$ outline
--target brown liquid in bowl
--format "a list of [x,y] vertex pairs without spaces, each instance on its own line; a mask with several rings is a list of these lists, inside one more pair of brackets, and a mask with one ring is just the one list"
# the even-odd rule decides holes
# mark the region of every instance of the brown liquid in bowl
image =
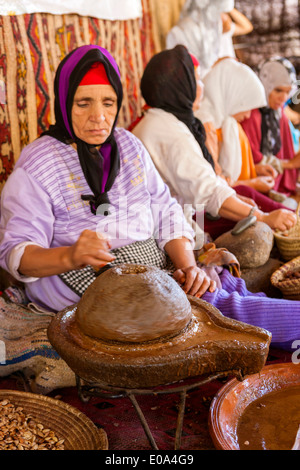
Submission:
[[288,450],[292,449],[300,423],[300,386],[295,386],[279,391],[275,391],[267,394],[262,397],[255,400],[247,407],[241,416],[238,423],[237,433],[240,450]]

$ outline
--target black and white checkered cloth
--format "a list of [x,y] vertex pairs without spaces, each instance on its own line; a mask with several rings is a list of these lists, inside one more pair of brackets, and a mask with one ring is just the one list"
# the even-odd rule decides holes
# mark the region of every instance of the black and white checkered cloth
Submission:
[[144,241],[138,241],[120,248],[112,250],[111,253],[117,258],[113,261],[97,272],[90,265],[78,270],[73,270],[59,275],[63,282],[78,295],[81,297],[87,288],[96,278],[100,274],[111,267],[121,264],[139,264],[159,267],[161,269],[172,271],[174,270],[172,263],[168,256],[159,248],[154,238],[152,237]]

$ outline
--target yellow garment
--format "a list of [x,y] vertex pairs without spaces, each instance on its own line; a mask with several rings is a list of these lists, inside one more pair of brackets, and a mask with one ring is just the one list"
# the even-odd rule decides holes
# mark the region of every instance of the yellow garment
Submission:
[[[239,181],[251,179],[257,177],[257,174],[255,168],[252,152],[248,138],[243,129],[241,125],[238,123],[239,136],[242,158],[242,164],[241,173],[238,179]],[[222,128],[216,130],[216,132],[218,139],[220,145],[222,141]]]

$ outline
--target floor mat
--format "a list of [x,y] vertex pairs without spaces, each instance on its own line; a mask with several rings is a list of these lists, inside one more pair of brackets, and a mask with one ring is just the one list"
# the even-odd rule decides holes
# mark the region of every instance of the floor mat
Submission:
[[[76,386],[53,391],[49,396],[55,397],[77,408],[85,414],[99,427],[103,428],[107,432],[110,450],[151,450],[152,446],[144,431],[140,420],[134,407],[128,397],[117,398],[97,397],[91,397],[87,403],[80,400]],[[181,450],[214,450],[215,448],[209,433],[208,424],[209,409],[211,400],[228,379],[219,379],[188,392],[185,409],[181,442]],[[137,396],[138,403],[143,412],[157,446],[161,450],[173,450],[175,437],[180,396],[175,394],[151,396],[153,395]],[[279,350],[270,349],[267,364],[290,362],[292,354]],[[24,389],[21,381],[16,376],[0,378],[0,389]]]

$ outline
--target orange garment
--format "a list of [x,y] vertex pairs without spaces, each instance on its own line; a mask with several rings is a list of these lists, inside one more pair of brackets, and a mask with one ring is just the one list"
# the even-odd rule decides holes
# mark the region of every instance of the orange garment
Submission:
[[[240,143],[241,148],[242,162],[241,173],[237,181],[249,180],[248,179],[256,178],[257,176],[251,148],[249,140],[242,127],[239,123],[237,123],[238,127]],[[222,128],[216,130],[217,136],[220,146],[222,142]]]
[[241,125],[242,124],[237,123],[238,125],[240,143],[241,147],[242,159],[242,165],[240,177],[239,176],[238,180],[245,180],[255,178],[257,177],[253,156],[249,140]]

